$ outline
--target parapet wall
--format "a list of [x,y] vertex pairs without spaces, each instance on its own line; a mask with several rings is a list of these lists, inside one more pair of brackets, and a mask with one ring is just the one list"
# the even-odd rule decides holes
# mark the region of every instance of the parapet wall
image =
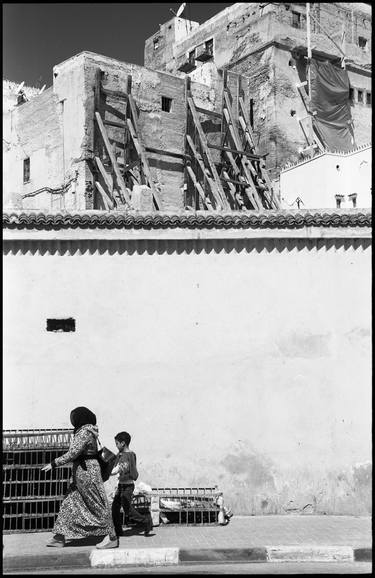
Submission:
[[[152,229],[153,217],[144,220],[145,230],[135,225],[124,228],[112,214],[111,230],[89,215],[76,216],[81,225],[70,228],[63,214],[48,231],[42,222],[29,227],[6,229],[4,315],[5,347],[3,427],[8,428],[68,427],[71,407],[87,404],[97,415],[102,444],[114,450],[113,435],[126,427],[138,457],[140,480],[152,485],[193,487],[218,484],[235,514],[281,514],[296,512],[343,515],[369,515],[371,510],[371,252],[368,224],[363,229],[355,212],[344,219],[336,213],[329,216],[327,225],[301,227],[299,239],[287,224],[289,216],[278,215],[279,225],[256,229],[247,226],[236,240],[237,227],[226,228],[220,215],[192,218],[212,221],[210,228],[182,227],[182,218],[167,219],[174,226]],[[46,332],[46,318],[57,318],[74,317],[77,331],[66,333]],[[237,223],[253,216],[227,215]]]

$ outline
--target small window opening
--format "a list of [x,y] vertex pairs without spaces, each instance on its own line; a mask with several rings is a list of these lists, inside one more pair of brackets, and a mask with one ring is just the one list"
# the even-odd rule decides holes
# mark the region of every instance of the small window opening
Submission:
[[371,106],[372,104],[372,94],[369,92],[367,92],[366,95],[366,104]]
[[172,103],[172,99],[168,97],[162,96],[162,111],[167,112],[171,112]]
[[364,103],[363,102],[363,90],[358,90],[358,102]]
[[52,332],[75,332],[75,318],[67,318],[65,319],[47,319],[47,323],[46,330]]
[[358,39],[358,46],[363,49],[365,49],[367,46],[367,39],[365,37],[359,36]]
[[23,160],[23,181],[24,183],[28,183],[30,180],[30,158],[27,158]]
[[349,88],[349,99],[352,104],[354,102],[354,98],[355,94],[354,95],[354,90],[353,88]]
[[252,130],[254,127],[254,99],[251,98],[250,101],[250,123]]
[[292,12],[292,26],[295,28],[301,28],[301,13],[293,11]]
[[349,198],[352,202],[353,209],[354,208],[356,208],[357,204],[357,194],[355,193],[350,195],[349,194]]
[[211,39],[205,42],[205,52],[212,56],[213,54],[213,39]]
[[189,52],[189,54],[188,59],[190,64],[195,64],[195,57],[196,53],[195,49]]
[[156,50],[159,48],[159,38],[154,38],[153,43],[153,49]]

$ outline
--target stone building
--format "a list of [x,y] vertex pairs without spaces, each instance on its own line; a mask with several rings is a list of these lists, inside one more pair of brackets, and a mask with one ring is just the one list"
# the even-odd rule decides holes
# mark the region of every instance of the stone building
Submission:
[[348,152],[324,152],[311,158],[304,159],[296,163],[291,163],[282,168],[280,175],[280,198],[283,208],[318,209],[322,207],[329,208],[370,208],[372,204],[372,145],[365,145]]
[[[202,24],[175,17],[161,27],[145,44],[145,68],[84,51],[53,68],[53,86],[21,105],[8,109],[4,116],[4,185],[5,205],[48,210],[102,209],[129,205],[134,183],[151,187],[153,195],[137,186],[133,197],[143,198],[133,206],[166,210],[203,209],[249,209],[278,208],[278,175],[285,164],[298,161],[299,149],[307,146],[314,153],[311,115],[306,115],[302,97],[296,85],[305,79],[306,33],[305,3],[237,3]],[[366,4],[322,4],[313,4],[311,11],[311,40],[313,61],[340,63],[341,51],[336,37],[338,28],[345,33],[345,64],[351,87],[350,97],[356,147],[369,143],[371,120],[370,12]],[[229,91],[233,117],[225,125],[223,87]],[[264,169],[253,169],[260,158],[271,179],[266,186],[268,197],[263,199]],[[103,131],[98,127],[96,113],[100,113],[113,154],[103,144]],[[229,134],[229,145],[223,141],[238,122],[239,112],[246,118],[248,129],[238,123],[238,135]],[[126,99],[128,89],[132,94],[135,112],[130,119]],[[189,93],[197,108],[193,126],[188,101]],[[134,162],[141,160],[138,168],[145,173],[134,180]],[[254,164],[246,172],[238,159]],[[128,119],[133,123],[134,138],[128,133]],[[204,144],[197,135],[197,121],[203,134]],[[250,130],[253,146],[249,149],[246,142]],[[253,178],[250,190],[244,186]],[[238,106],[241,95],[244,111]],[[141,143],[144,155],[137,149]]]
[[[306,143],[297,119],[307,116],[295,83],[306,80],[307,35],[306,30],[306,3],[288,3],[237,3],[220,12],[209,20],[201,24],[174,18],[164,24],[145,44],[145,66],[183,76],[187,74],[194,80],[204,83],[219,91],[222,83],[222,69],[243,75],[242,87],[247,94],[252,122],[258,138],[261,152],[267,153],[267,168],[277,177],[281,167],[288,162],[298,161],[298,149]],[[342,49],[346,56],[346,66],[351,86],[350,95],[356,145],[368,144],[371,140],[371,7],[363,3],[332,3],[311,3],[311,43],[313,60],[341,63]],[[236,83],[236,74],[231,81]]]

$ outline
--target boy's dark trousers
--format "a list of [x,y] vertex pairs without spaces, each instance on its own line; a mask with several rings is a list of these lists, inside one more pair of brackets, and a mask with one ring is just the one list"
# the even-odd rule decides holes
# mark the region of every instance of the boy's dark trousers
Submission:
[[150,513],[144,514],[139,513],[133,505],[132,500],[134,489],[134,484],[123,484],[119,483],[112,505],[112,517],[116,533],[118,536],[122,534],[122,526],[121,505],[125,514],[125,518],[127,522],[131,519],[138,523],[143,525],[146,532],[152,531],[152,519]]

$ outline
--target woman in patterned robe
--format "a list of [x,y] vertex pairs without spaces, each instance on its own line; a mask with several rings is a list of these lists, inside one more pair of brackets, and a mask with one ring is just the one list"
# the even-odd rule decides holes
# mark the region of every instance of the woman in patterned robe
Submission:
[[96,547],[102,549],[118,547],[118,540],[113,526],[112,517],[101,474],[100,466],[96,457],[98,450],[98,429],[96,425],[96,416],[88,409],[84,407],[78,407],[71,412],[70,419],[74,429],[74,436],[68,451],[43,468],[45,472],[72,462],[73,466],[73,482],[67,495],[62,502],[53,530],[54,536],[47,546],[58,547],[64,547],[66,540],[79,539],[91,536],[105,536],[104,540]]

